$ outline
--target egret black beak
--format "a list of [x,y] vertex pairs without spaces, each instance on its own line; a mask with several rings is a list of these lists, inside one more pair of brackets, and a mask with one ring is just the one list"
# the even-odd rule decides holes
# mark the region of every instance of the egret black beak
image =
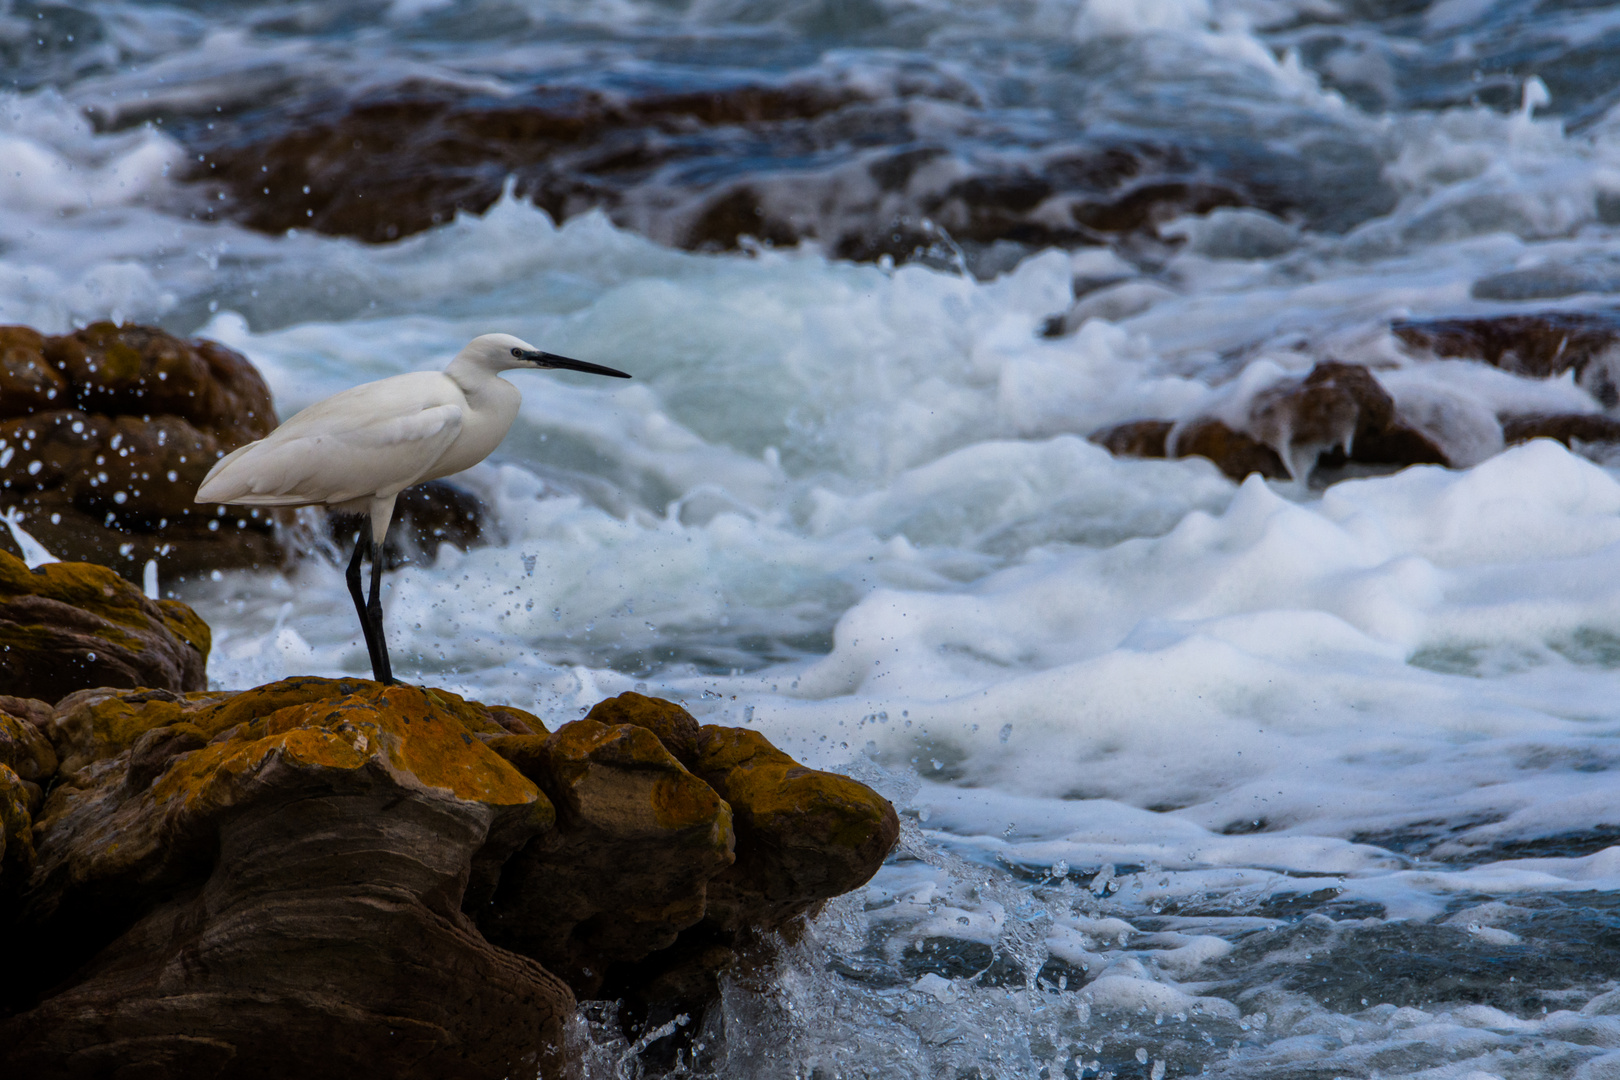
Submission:
[[570,370],[618,378],[632,378],[629,374],[613,368],[577,360],[543,351],[536,350],[524,354],[524,358],[530,361],[540,368]]

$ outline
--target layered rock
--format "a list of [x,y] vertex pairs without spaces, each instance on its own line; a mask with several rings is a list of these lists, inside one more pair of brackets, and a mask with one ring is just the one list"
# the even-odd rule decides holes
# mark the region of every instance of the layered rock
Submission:
[[52,563],[31,572],[21,560],[0,551],[0,687],[17,696],[53,701],[86,687],[151,687],[177,691],[201,690],[206,684],[205,668],[212,637],[207,626],[185,603],[151,599],[110,569],[87,563]]
[[66,335],[46,336],[26,327],[0,327],[0,507],[21,509],[28,531],[60,558],[101,563],[139,581],[147,559],[157,559],[166,578],[218,567],[268,565],[283,559],[268,511],[194,505],[193,498],[201,478],[220,456],[271,431],[276,423],[269,390],[257,371],[239,354],[210,340],[183,340],[156,328],[101,322]]
[[0,1063],[18,1075],[279,1076],[499,1076],[559,1072],[562,1025],[574,1006],[568,987],[531,960],[490,946],[459,908],[467,891],[484,883],[515,848],[550,827],[554,815],[543,793],[473,735],[504,730],[453,695],[407,687],[295,679],[241,695],[91,692],[59,708],[49,727],[64,753],[63,776],[34,827],[39,857],[17,918],[31,940],[49,947],[23,950],[36,995],[64,977],[71,983],[39,1001],[12,1000],[19,1013],[0,1025]]
[[[240,693],[84,690],[49,707],[7,698],[28,720],[0,716],[0,832],[12,853],[0,857],[0,923],[7,923],[9,970],[27,974],[0,981],[0,1074],[38,1076],[255,1077],[372,1075],[461,1078],[561,1075],[567,1066],[562,1026],[580,995],[623,991],[641,1009],[702,1009],[746,936],[753,942],[872,875],[898,834],[892,806],[858,783],[799,766],[752,731],[702,726],[674,704],[627,694],[553,733],[521,709],[484,706],[438,690],[302,677]],[[53,785],[36,815],[7,783],[20,766]]]

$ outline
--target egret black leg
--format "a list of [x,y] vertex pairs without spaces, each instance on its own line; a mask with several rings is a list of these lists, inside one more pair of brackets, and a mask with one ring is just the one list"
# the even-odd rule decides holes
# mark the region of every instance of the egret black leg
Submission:
[[362,627],[374,676],[379,681],[391,681],[383,678],[382,672],[386,669],[386,659],[379,663],[379,652],[376,637],[369,614],[361,583],[361,563],[368,546],[369,536],[368,530],[362,527],[346,573],[346,581]]
[[372,542],[370,556],[372,566],[368,612],[375,641],[375,650],[373,654],[374,679],[388,685],[395,685],[396,681],[392,675],[386,644],[380,600],[380,580],[382,569],[382,544]]

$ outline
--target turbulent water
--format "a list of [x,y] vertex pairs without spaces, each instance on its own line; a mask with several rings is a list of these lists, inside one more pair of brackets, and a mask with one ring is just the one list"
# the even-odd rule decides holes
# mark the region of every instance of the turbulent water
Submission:
[[[498,542],[393,572],[385,601],[397,674],[568,720],[604,695],[638,687],[682,699],[705,720],[753,726],[802,759],[867,779],[903,809],[903,846],[866,890],[831,907],[767,978],[737,982],[675,1069],[693,1075],[841,1077],[1620,1077],[1620,678],[1620,473],[1547,441],[1501,450],[1498,411],[1598,412],[1602,406],[1570,378],[1534,382],[1484,365],[1414,358],[1388,332],[1394,318],[1609,308],[1620,279],[1620,8],[1574,0],[506,0],[231,4],[3,0],[0,20],[0,319],[55,332],[108,316],[214,337],[244,351],[268,377],[283,415],[362,379],[438,366],[470,336],[495,329],[635,373],[630,384],[522,373],[524,411],[499,454],[464,478],[493,508]],[[859,95],[838,129],[784,144],[713,126],[560,224],[511,187],[494,204],[389,243],[235,225],[195,167],[214,126],[238,140],[312,102],[381,97],[410,83],[503,97],[548,87],[627,96],[791,84]],[[921,147],[958,174],[1041,172],[1058,148],[1150,147],[1182,174],[1242,188],[1245,202],[1157,223],[1153,235],[1058,249],[1031,240],[954,244],[918,261],[845,262],[823,242],[682,251],[658,210],[741,178],[776,200],[842,191],[871,155]],[[1324,357],[1364,363],[1465,469],[1422,467],[1327,487],[1226,480],[1209,462],[1114,459],[1084,436],[1113,422],[1226,411]],[[367,659],[335,561],[316,552],[294,569],[172,584],[215,628],[210,680],[231,688],[298,673],[365,673]],[[595,1010],[576,1032],[592,1077],[633,1076],[648,1067]],[[1069,335],[1042,334],[1078,282],[1100,306]],[[827,195],[835,218],[860,200]]]

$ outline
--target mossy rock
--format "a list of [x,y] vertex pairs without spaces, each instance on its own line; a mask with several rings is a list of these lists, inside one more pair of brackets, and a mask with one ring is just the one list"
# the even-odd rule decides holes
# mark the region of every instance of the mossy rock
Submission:
[[38,789],[30,785],[8,766],[0,764],[0,895],[16,887],[14,883],[32,869],[35,857],[32,839],[32,819],[30,808]]
[[564,1025],[576,1007],[568,987],[532,960],[498,949],[479,936],[464,909],[482,909],[513,852],[550,828],[556,816],[546,796],[484,741],[509,736],[484,707],[444,691],[356,680],[297,678],[234,694],[96,690],[69,698],[49,723],[67,765],[33,828],[39,853],[15,906],[19,922],[7,958],[34,981],[0,980],[0,1049],[0,1076],[135,1075],[174,1080],[217,1073],[330,1077],[560,1076]]
[[632,692],[626,692],[600,702],[592,708],[585,718],[605,724],[632,724],[652,731],[669,752],[689,768],[697,758],[700,729],[696,720],[677,703]]
[[0,683],[13,695],[56,701],[80,689],[153,687],[176,691],[202,690],[206,683],[206,660],[212,642],[208,626],[185,604],[171,600],[154,601],[113,571],[96,564],[57,562],[32,571],[20,560],[0,550]]
[[504,730],[488,718],[486,709],[446,691],[378,684],[368,680],[300,677],[241,692],[93,691],[63,701],[49,729],[62,760],[61,773],[72,780],[53,791],[37,824],[46,852],[33,902],[52,907],[71,891],[100,882],[160,882],[186,875],[195,859],[205,857],[221,821],[257,803],[297,799],[311,793],[396,787],[424,798],[474,804],[487,818],[502,859],[526,839],[550,827],[556,816],[546,795],[479,737]]
[[[0,486],[24,517],[25,527],[57,557],[106,565],[139,582],[148,559],[157,559],[164,580],[214,568],[279,564],[286,556],[274,533],[274,523],[288,511],[197,506],[193,498],[203,476],[220,456],[270,432],[277,422],[267,384],[244,356],[212,341],[181,339],[158,328],[100,322],[61,336],[44,336],[26,327],[0,327]],[[0,530],[0,550],[10,550],[11,538]]]
[[579,996],[591,996],[601,984],[610,963],[640,957],[672,945],[680,932],[704,918],[708,882],[734,859],[731,810],[715,791],[685,768],[650,730],[633,724],[608,725],[588,718],[564,725],[549,737],[509,736],[492,741],[491,748],[519,765],[549,793],[558,811],[558,827],[531,842],[507,864],[491,906],[479,912],[480,927],[493,942],[536,959],[565,978]]
[[730,930],[776,928],[822,901],[864,885],[876,872],[898,838],[898,818],[892,804],[866,786],[845,776],[804,767],[754,730],[707,725],[702,728],[701,752],[693,771],[711,785],[732,807],[737,835],[737,862],[711,884],[708,922]]
[[21,779],[37,784],[47,783],[57,772],[58,758],[52,746],[41,731],[30,722],[0,711],[0,766],[10,767]]

